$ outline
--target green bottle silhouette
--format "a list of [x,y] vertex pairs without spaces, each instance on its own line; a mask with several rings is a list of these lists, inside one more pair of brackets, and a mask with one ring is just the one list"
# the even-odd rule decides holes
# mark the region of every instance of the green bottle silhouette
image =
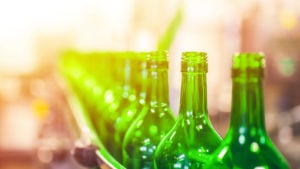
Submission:
[[[103,144],[93,124],[93,119],[96,118],[88,105],[90,104],[88,103],[95,104],[96,101],[92,99],[98,99],[99,91],[95,91],[95,87],[102,87],[98,80],[95,72],[93,72],[91,68],[94,63],[97,68],[101,64],[105,70],[107,66],[101,62],[105,61],[107,55],[103,53],[85,53],[74,51],[68,51],[61,56],[60,63],[60,71],[63,76],[71,89],[70,93],[68,95],[68,101],[70,105],[76,120],[80,128],[86,128],[90,131],[89,136],[94,145],[98,148],[97,153],[103,166],[105,161],[105,167],[121,169],[125,169],[116,159],[112,157]],[[84,153],[82,157],[89,155]],[[89,95],[91,100],[87,100]],[[101,75],[107,75],[106,73]]]
[[[67,55],[67,57],[74,56],[74,58],[69,58],[65,64],[69,67],[67,72],[70,85],[81,104],[86,110],[84,116],[89,119],[92,123],[93,127],[96,131],[98,137],[100,137],[103,143],[104,143],[107,132],[104,127],[99,127],[100,124],[103,124],[103,114],[104,110],[110,110],[115,108],[120,99],[121,88],[117,83],[117,79],[120,75],[119,70],[120,68],[116,68],[116,71],[109,70],[109,66],[120,65],[123,61],[116,62],[117,58],[122,53],[110,52],[88,52],[84,53],[80,52],[72,52]],[[114,79],[111,77],[115,77]]]
[[205,167],[207,169],[282,169],[288,169],[289,167],[286,161],[273,144],[267,133],[265,126],[264,117],[263,87],[262,83],[263,79],[264,63],[264,56],[259,53],[242,53],[234,55],[232,69],[232,102],[230,126],[222,144],[213,154],[213,155]]
[[207,64],[207,57],[205,52],[185,52],[182,54],[181,69],[182,74],[181,91],[179,115],[175,125],[162,141],[160,143],[155,153],[155,168],[160,169],[201,169],[208,158],[212,153],[220,144],[222,140],[213,127],[208,117],[207,104],[207,88],[206,84]]
[[134,85],[136,77],[133,74],[133,68],[136,66],[133,57],[132,59],[133,52],[125,52],[120,54],[118,58],[121,65],[117,68],[119,72],[117,72],[118,76],[117,83],[118,84],[113,90],[113,94],[120,94],[114,98],[114,102],[108,105],[112,107],[106,107],[102,108],[99,115],[101,119],[98,123],[99,126],[97,128],[103,142],[110,153],[119,161],[121,160],[121,144],[117,144],[115,137],[116,129],[116,123],[122,119],[120,119],[122,112],[126,109],[135,107],[137,103],[136,98],[137,100],[136,91]]
[[102,77],[102,81],[105,82],[105,88],[103,93],[102,98],[98,99],[98,103],[95,110],[97,113],[97,115],[93,117],[93,123],[101,140],[110,152],[108,145],[111,140],[109,140],[110,135],[111,137],[111,132],[113,132],[113,120],[118,116],[114,112],[119,108],[123,97],[124,90],[128,91],[132,89],[125,87],[127,82],[124,80],[126,75],[130,72],[124,71],[126,66],[125,61],[125,52],[111,52],[106,57],[107,65],[103,65],[108,69],[108,73]]
[[129,86],[135,90],[133,94],[133,91],[127,98],[122,100],[121,105],[114,113],[118,116],[114,119],[113,128],[114,132],[111,133],[113,139],[110,141],[112,153],[118,161],[122,161],[122,145],[124,136],[129,127],[132,123],[138,113],[137,112],[144,106],[145,100],[146,84],[145,82],[147,78],[146,73],[146,60],[147,52],[131,52],[127,59],[129,59],[130,64],[127,66],[130,66],[130,75]]
[[163,51],[158,51],[156,52],[150,52],[149,56],[147,59],[147,85],[146,100],[145,105],[140,111],[138,116],[131,125],[126,133],[124,138],[122,150],[123,154],[123,164],[126,168],[135,169],[150,169],[154,168],[153,163],[153,156],[155,151],[158,144],[161,140],[171,128],[175,121],[175,117],[171,110],[169,105],[168,76],[168,62],[167,53]]

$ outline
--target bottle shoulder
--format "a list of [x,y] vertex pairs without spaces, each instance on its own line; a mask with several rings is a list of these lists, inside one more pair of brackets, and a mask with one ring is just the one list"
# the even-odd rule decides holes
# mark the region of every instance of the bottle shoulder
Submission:
[[174,166],[180,166],[183,168],[202,168],[204,163],[208,160],[211,155],[218,147],[221,143],[221,138],[217,135],[203,134],[205,135],[199,135],[200,132],[189,132],[187,128],[181,128],[179,123],[177,122],[175,126],[171,130],[163,139],[158,146],[154,156],[154,162],[156,166],[159,166],[159,168],[174,168]]
[[184,120],[177,120],[175,125],[173,127],[164,138],[161,142],[158,147],[159,151],[165,151],[162,153],[173,154],[171,153],[176,154],[180,153],[183,154],[188,153],[188,150],[196,150],[201,153],[210,153],[214,151],[221,143],[222,142],[222,138],[218,135],[216,131],[209,127],[207,127],[187,125],[182,121]]
[[187,117],[185,116],[179,115],[176,121],[176,124],[172,130],[175,131],[180,135],[184,133],[188,135],[186,136],[192,135],[197,137],[194,138],[198,138],[202,140],[205,140],[205,138],[214,138],[221,141],[222,139],[220,135],[217,132],[211,123],[211,122],[207,115],[203,114],[204,115]]
[[160,125],[158,126],[166,125],[170,125],[171,122],[173,127],[174,124],[176,119],[175,116],[170,107],[169,104],[165,103],[146,103],[143,110],[143,114],[142,112],[138,119],[145,119],[145,125],[149,124],[150,125]]
[[221,145],[213,154],[207,165],[209,169],[220,168],[234,168],[234,167],[246,169],[254,168],[259,167],[266,169],[278,168],[279,169],[289,169],[288,164],[285,159],[280,153],[272,142],[269,137],[264,135],[252,137],[248,137],[244,135],[239,135],[239,137],[234,137],[231,135],[226,135]]
[[138,104],[133,102],[130,104],[122,110],[120,112],[118,116],[114,122],[114,126],[115,126],[117,132],[125,132],[132,123],[137,116],[139,111],[141,110],[141,106]]
[[166,134],[171,128],[174,124],[175,122],[175,118],[172,112],[168,110],[169,111],[162,112],[162,114],[156,113],[151,112],[151,108],[148,106],[144,106],[141,111],[137,113],[139,114],[136,118],[132,123],[129,128],[125,135],[125,136],[124,140],[125,144],[129,144],[129,142],[141,142],[139,141],[150,139],[160,141]]

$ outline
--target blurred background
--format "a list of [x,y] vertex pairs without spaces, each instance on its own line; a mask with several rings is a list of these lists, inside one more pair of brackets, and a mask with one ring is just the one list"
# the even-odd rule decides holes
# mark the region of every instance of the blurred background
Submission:
[[273,141],[287,159],[291,167],[295,169],[300,169],[300,6],[300,0],[250,0],[246,1],[230,0],[163,0],[50,0],[11,0],[9,1],[0,1],[0,150],[0,169],[33,169],[38,168],[71,169],[81,168],[70,155],[70,151],[80,135],[70,108],[67,103],[65,92],[60,86],[60,81],[57,77],[57,64],[62,51],[66,49],[75,49],[81,51],[122,51],[126,50],[143,51],[155,50],[160,39],[164,34],[179,8],[182,10],[182,18],[169,49],[170,62],[169,71],[170,98],[172,110],[177,113],[179,106],[180,80],[180,59],[182,51],[204,51],[208,53],[209,70],[208,75],[208,103],[211,120],[219,133],[224,136],[227,130],[230,116],[231,96],[231,79],[230,74],[231,58],[234,53],[243,51],[254,52],[264,52],[266,57],[265,94],[266,124],[268,132]]

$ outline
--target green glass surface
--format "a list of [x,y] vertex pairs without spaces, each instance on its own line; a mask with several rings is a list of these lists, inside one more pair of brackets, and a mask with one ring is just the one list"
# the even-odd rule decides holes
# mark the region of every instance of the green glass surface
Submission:
[[106,53],[95,52],[87,53],[74,53],[73,51],[72,55],[74,55],[73,58],[69,58],[66,63],[67,67],[67,75],[69,82],[84,103],[88,110],[95,110],[95,106],[100,102],[104,99],[102,98],[105,88],[107,85],[107,78],[104,77],[109,75],[107,69],[105,66],[106,62],[107,64]]
[[[100,66],[102,64],[103,58],[98,56],[104,53],[92,53],[93,57],[96,56],[96,58],[92,59],[90,54],[73,51],[68,51],[62,55],[59,65],[60,71],[70,88],[70,90],[67,94],[68,100],[69,103],[76,120],[82,129],[88,129],[89,131],[90,138],[94,144],[98,147],[97,153],[106,164],[112,168],[120,169],[124,168],[116,159],[112,157],[103,144],[97,132],[94,127],[92,114],[88,108],[87,104],[92,102],[97,103],[92,99],[97,99],[93,96],[97,96],[93,92],[93,87],[100,86],[99,82],[93,71],[90,69],[93,64],[93,60],[98,62],[94,62],[97,66],[96,67]],[[86,100],[87,98],[91,98],[90,101]]]
[[97,133],[105,146],[107,147],[108,138],[111,133],[108,129],[109,125],[106,125],[110,122],[111,115],[113,116],[115,115],[110,112],[114,112],[120,105],[122,99],[122,95],[124,87],[124,75],[123,71],[124,67],[124,60],[121,52],[111,52],[106,57],[106,64],[103,64],[103,68],[107,69],[107,73],[99,78],[100,81],[105,82],[105,86],[102,98],[96,100],[97,103],[94,112],[97,113],[92,116],[93,124],[96,129]]
[[220,144],[222,140],[213,127],[208,117],[207,104],[207,87],[206,83],[207,65],[207,57],[205,52],[184,52],[182,58],[181,65],[182,77],[181,90],[180,103],[179,116],[173,128],[160,143],[155,154],[155,168],[160,169],[200,169],[203,167],[203,163],[207,161],[209,156]]
[[[88,52],[86,53],[77,53],[74,59],[69,61],[69,72],[68,70],[69,78],[69,82],[71,85],[74,92],[77,96],[79,100],[86,109],[86,116],[89,117],[92,122],[94,128],[98,129],[97,126],[99,122],[102,118],[101,117],[102,112],[97,107],[102,107],[106,104],[105,99],[106,93],[111,90],[107,86],[114,86],[110,77],[111,72],[106,69],[112,64],[109,57],[110,57],[111,53],[95,52]],[[106,132],[101,132],[97,130],[98,135],[101,136],[100,133],[106,134]],[[110,100],[114,102],[113,94]]]
[[[120,112],[130,104],[133,99],[134,102],[135,96],[135,91],[131,85],[131,63],[129,58],[127,57],[129,53],[125,52],[113,53],[112,65],[108,69],[112,70],[111,75],[110,73],[112,79],[110,84],[108,84],[108,88],[105,90],[104,97],[104,102],[99,103],[97,109],[99,115],[95,117],[94,116],[95,120],[94,124],[101,139],[108,150],[113,155],[119,160],[119,159],[114,152],[115,147],[114,141],[114,137],[115,129],[114,124],[119,115]],[[111,69],[112,66],[115,69]]]
[[129,127],[133,121],[136,117],[137,113],[143,106],[145,102],[145,95],[146,89],[145,85],[146,85],[145,81],[147,77],[145,76],[146,66],[146,59],[147,53],[143,52],[130,52],[130,56],[126,56],[129,62],[129,66],[128,64],[130,70],[128,87],[135,90],[130,93],[124,93],[129,96],[127,96],[122,100],[119,108],[113,113],[116,114],[116,119],[111,119],[114,123],[112,124],[113,128],[111,134],[111,139],[108,146],[111,152],[118,161],[122,161],[122,145],[124,136]]
[[171,110],[169,105],[168,76],[168,66],[167,53],[160,51],[158,52],[150,52],[149,56],[147,59],[147,86],[146,99],[145,106],[138,112],[138,116],[130,126],[128,130],[125,135],[122,148],[123,156],[123,163],[126,168],[135,169],[150,169],[154,168],[153,163],[153,156],[157,146],[160,141],[166,134],[171,128],[174,125],[175,119],[174,115]]
[[289,167],[285,159],[276,148],[269,137],[265,127],[264,118],[263,85],[262,87],[264,64],[264,56],[259,53],[243,53],[239,54],[236,54],[233,59],[232,74],[232,102],[230,126],[228,131],[221,146],[214,152],[212,157],[207,164],[205,168],[208,169],[283,169],[288,169]]

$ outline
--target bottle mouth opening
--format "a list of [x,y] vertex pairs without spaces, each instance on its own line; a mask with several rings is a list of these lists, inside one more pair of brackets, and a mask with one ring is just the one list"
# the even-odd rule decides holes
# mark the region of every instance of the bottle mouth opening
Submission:
[[182,59],[181,57],[182,62],[195,63],[207,63],[207,53],[203,52],[191,51],[187,52],[183,52],[182,55]]
[[187,52],[183,52],[182,54],[181,63],[181,72],[194,72],[203,73],[207,73],[208,69],[207,57],[207,53],[203,52],[191,51]]

